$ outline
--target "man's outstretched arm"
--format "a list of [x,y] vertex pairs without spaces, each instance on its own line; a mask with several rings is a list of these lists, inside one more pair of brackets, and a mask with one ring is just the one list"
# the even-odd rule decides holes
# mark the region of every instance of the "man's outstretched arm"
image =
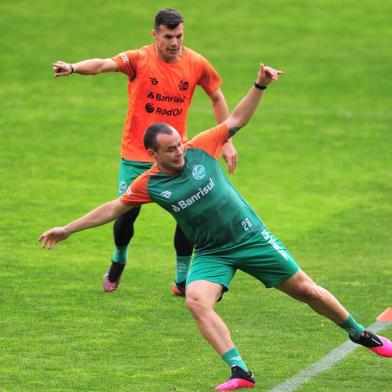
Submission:
[[42,247],[50,249],[56,246],[57,243],[66,239],[72,234],[79,231],[103,225],[114,220],[119,216],[128,211],[133,207],[122,203],[119,198],[114,200],[110,201],[103,204],[74,221],[62,227],[55,227],[41,234],[38,239],[42,243]]
[[94,75],[105,72],[114,72],[118,71],[118,66],[116,62],[111,58],[107,58],[105,59],[90,59],[82,61],[75,63],[68,63],[60,60],[55,62],[53,66],[54,77],[68,76],[74,73],[85,75]]
[[229,116],[225,122],[229,130],[230,137],[234,135],[239,129],[246,125],[253,115],[263,95],[265,89],[273,80],[277,80],[279,75],[283,73],[282,71],[276,70],[274,68],[260,64],[260,67],[256,81],[256,85],[251,87],[248,93],[240,102]]
[[[223,122],[227,119],[229,112],[228,106],[225,98],[221,88],[219,88],[211,94],[209,96],[211,100],[216,120],[218,124]],[[227,143],[222,147],[222,155],[226,162],[227,163],[228,171],[231,175],[233,173],[237,165],[238,155],[236,149],[233,144],[230,138]]]

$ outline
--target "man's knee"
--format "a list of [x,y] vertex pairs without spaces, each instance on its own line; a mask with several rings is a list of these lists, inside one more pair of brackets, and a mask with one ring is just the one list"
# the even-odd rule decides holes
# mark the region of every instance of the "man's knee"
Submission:
[[322,299],[324,290],[319,286],[312,281],[301,281],[303,282],[298,282],[297,286],[296,286],[294,291],[293,296],[297,299],[304,302],[308,302]]
[[196,290],[191,287],[187,287],[186,292],[186,305],[187,307],[195,318],[201,317],[205,313],[213,309],[215,302],[213,298],[210,298]]
[[195,315],[200,313],[205,309],[207,308],[206,302],[203,298],[193,291],[187,290],[186,297],[186,305],[189,310]]
[[277,288],[294,298],[300,301],[305,302],[310,302],[316,300],[322,300],[325,293],[325,289],[317,285],[306,273],[301,270],[299,270],[295,275],[285,281],[280,285]]

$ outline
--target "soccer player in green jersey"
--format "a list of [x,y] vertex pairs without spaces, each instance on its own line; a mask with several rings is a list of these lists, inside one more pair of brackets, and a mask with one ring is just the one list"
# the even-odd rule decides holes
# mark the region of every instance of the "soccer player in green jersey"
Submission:
[[222,124],[198,135],[189,142],[183,144],[177,131],[166,123],[155,123],[148,128],[144,137],[145,147],[156,162],[152,168],[137,178],[120,198],[103,204],[87,214],[63,227],[57,227],[44,232],[39,238],[43,247],[51,248],[75,232],[101,225],[113,220],[121,214],[144,203],[155,202],[172,214],[186,235],[195,245],[195,255],[186,283],[186,302],[201,333],[231,369],[231,377],[225,382],[215,389],[223,391],[255,386],[255,380],[234,344],[227,326],[214,309],[215,304],[229,287],[236,270],[240,269],[259,280],[267,287],[274,287],[296,299],[306,303],[314,310],[347,331],[351,340],[366,347],[380,356],[392,357],[392,341],[365,330],[330,292],[319,286],[302,270],[282,243],[268,231],[263,222],[230,183],[221,169],[217,159],[223,144],[250,120],[266,88],[281,72],[261,64],[256,83]]

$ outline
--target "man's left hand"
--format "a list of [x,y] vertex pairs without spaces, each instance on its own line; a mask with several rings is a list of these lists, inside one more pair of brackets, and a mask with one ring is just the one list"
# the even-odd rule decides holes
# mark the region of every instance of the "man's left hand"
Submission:
[[257,80],[255,81],[259,84],[265,86],[269,84],[274,80],[278,80],[278,76],[284,73],[280,70],[277,70],[269,66],[265,66],[261,62]]

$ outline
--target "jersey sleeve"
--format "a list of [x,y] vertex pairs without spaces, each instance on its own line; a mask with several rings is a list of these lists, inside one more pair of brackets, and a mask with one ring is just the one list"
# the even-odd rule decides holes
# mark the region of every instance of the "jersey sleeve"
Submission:
[[117,63],[118,69],[121,72],[129,76],[130,79],[134,79],[136,76],[137,68],[137,64],[140,57],[140,53],[139,50],[131,50],[129,51],[123,52],[113,57],[113,60]]
[[147,172],[141,175],[134,180],[127,189],[125,193],[120,197],[120,201],[125,205],[138,206],[144,204],[151,203],[152,201],[149,195],[147,185],[150,177]]
[[210,95],[222,86],[222,81],[217,72],[214,68],[205,58],[201,56],[201,75],[198,83],[205,91],[209,95]]
[[226,123],[222,123],[217,126],[209,129],[199,134],[190,140],[186,145],[187,148],[191,147],[198,148],[206,152],[217,160],[220,157],[222,146],[228,141],[229,137],[229,131]]

